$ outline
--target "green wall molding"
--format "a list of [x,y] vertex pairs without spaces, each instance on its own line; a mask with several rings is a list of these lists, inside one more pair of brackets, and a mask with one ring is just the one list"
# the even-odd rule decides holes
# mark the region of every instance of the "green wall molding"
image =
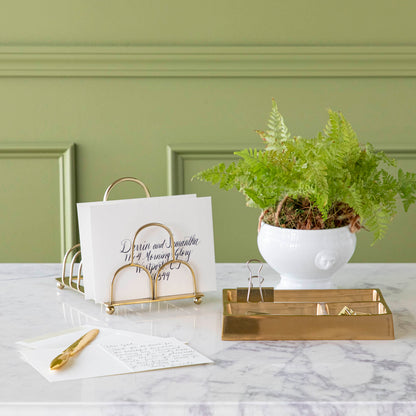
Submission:
[[60,233],[60,246],[61,258],[65,252],[75,244],[77,237],[76,210],[76,194],[75,171],[75,146],[72,142],[68,144],[62,143],[0,143],[0,159],[18,158],[21,159],[56,159],[58,163],[59,187]]
[[231,160],[236,158],[234,152],[242,149],[245,147],[255,147],[254,145],[246,144],[241,145],[235,144],[217,144],[213,143],[205,144],[192,144],[183,144],[167,145],[167,174],[168,172],[167,183],[168,195],[184,194],[185,190],[184,163],[188,160],[195,159],[200,160],[218,158],[219,161],[226,160]]
[[416,76],[416,47],[412,46],[281,46],[260,46],[238,47],[219,46],[183,47],[179,46],[167,47],[122,47],[88,46],[82,47],[60,46],[55,47],[43,46],[1,46],[0,51],[0,77],[412,77]]

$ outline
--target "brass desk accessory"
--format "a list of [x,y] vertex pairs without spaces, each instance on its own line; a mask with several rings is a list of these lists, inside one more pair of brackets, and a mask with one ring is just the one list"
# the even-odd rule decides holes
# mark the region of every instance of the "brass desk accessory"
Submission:
[[263,288],[264,303],[260,300],[259,289],[254,291],[255,296],[250,303],[246,301],[247,293],[247,288],[223,289],[223,323],[222,340],[327,340],[358,339],[367,340],[394,339],[393,316],[379,289],[339,289],[317,290],[275,290],[271,288]]
[[[107,314],[113,314],[116,306],[146,303],[193,298],[195,304],[200,304],[204,295],[197,290],[197,280],[193,269],[189,263],[182,260],[176,259],[173,234],[169,227],[161,223],[153,222],[144,225],[137,230],[134,236],[130,257],[132,262],[119,268],[114,275],[109,289],[110,293],[110,301],[104,303]],[[138,234],[144,229],[152,226],[159,227],[164,229],[168,232],[171,242],[171,255],[172,259],[161,266],[157,275],[153,281],[149,271],[144,266],[134,263],[133,251]],[[151,293],[148,298],[140,299],[133,299],[125,301],[118,301],[114,299],[114,288],[121,271],[129,267],[140,268],[146,273],[150,280]],[[187,294],[167,296],[158,296],[157,282],[159,274],[163,268],[173,263],[179,263],[186,267],[192,274],[193,292]],[[62,289],[68,287],[80,293],[84,293],[82,270],[82,259],[79,264],[78,272],[74,273],[75,264],[77,259],[81,258],[80,244],[78,244],[67,251],[63,260],[61,277],[57,278],[57,288]],[[150,193],[144,183],[135,178],[129,177],[125,177],[117,180],[108,187],[104,194],[103,201],[107,201],[109,193],[114,186],[125,181],[130,181],[139,184],[145,191],[146,197],[150,197]],[[67,263],[72,255],[72,258],[69,269],[69,275],[66,276]]]
[[72,357],[83,349],[91,342],[95,339],[99,332],[99,329],[93,329],[85,334],[72,344],[60,354],[51,361],[50,366],[50,370],[56,370],[62,368],[69,360]]
[[[248,288],[223,289],[223,319],[222,340],[318,340],[365,339],[369,340],[394,339],[393,316],[379,289],[334,289],[312,290],[278,290],[268,287],[262,288],[263,278],[260,277],[261,265],[256,275],[251,271],[252,263],[261,263],[257,260],[251,260],[246,263],[250,273]],[[258,278],[259,284],[258,288],[253,287],[253,278]]]

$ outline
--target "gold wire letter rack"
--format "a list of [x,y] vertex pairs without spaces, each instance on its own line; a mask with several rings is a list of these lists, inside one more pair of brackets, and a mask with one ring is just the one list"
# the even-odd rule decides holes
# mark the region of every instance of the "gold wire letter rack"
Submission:
[[[132,245],[131,244],[130,263],[123,265],[115,272],[109,289],[110,293],[110,300],[104,303],[107,314],[113,314],[116,306],[157,302],[193,298],[195,304],[200,304],[204,295],[197,290],[197,281],[194,270],[188,262],[176,258],[175,253],[175,247],[173,234],[169,227],[161,223],[155,222],[142,225],[135,233]],[[158,270],[154,279],[152,277],[148,269],[144,266],[134,262],[134,249],[136,240],[141,231],[149,227],[158,227],[163,229],[168,232],[171,243],[171,255],[172,259],[163,264]],[[129,268],[134,268],[143,270],[149,279],[149,294],[148,298],[133,299],[122,301],[118,301],[114,299],[115,285],[121,277],[120,273],[124,270]],[[158,280],[161,273],[165,268],[174,264],[178,264],[183,266],[189,270],[192,278],[193,291],[189,293],[177,295],[160,296],[158,288]],[[67,287],[84,295],[84,278],[82,273],[81,247],[78,243],[67,251],[63,259],[61,276],[57,279],[57,287],[60,289]],[[118,184],[125,181],[130,181],[139,184],[145,191],[146,197],[150,197],[150,193],[144,183],[137,179],[132,177],[124,177],[113,182],[106,190],[102,201],[107,201],[110,191]],[[78,269],[75,273],[75,267],[77,260],[80,260]],[[69,275],[67,271],[69,265]]]

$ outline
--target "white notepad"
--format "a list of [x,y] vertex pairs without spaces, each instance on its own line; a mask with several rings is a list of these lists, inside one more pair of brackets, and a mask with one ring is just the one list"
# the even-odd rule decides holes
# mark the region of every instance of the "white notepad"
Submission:
[[98,328],[100,332],[94,341],[73,357],[69,361],[65,366],[58,370],[50,370],[49,365],[52,360],[72,343],[94,327],[84,326],[53,336],[47,336],[41,339],[22,341],[18,343],[22,357],[26,361],[50,382],[62,381],[129,373],[164,369],[169,368],[212,363],[212,361],[187,345],[174,338],[162,338],[126,331],[116,330],[109,328]]

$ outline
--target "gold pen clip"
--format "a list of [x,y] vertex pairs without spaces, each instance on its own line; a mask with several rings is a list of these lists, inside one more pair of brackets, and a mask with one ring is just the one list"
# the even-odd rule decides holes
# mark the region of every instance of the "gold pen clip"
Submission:
[[99,329],[93,329],[85,334],[67,348],[60,354],[51,361],[50,366],[50,370],[56,370],[64,366],[69,360],[73,356],[84,348],[91,342],[95,339],[99,332]]

